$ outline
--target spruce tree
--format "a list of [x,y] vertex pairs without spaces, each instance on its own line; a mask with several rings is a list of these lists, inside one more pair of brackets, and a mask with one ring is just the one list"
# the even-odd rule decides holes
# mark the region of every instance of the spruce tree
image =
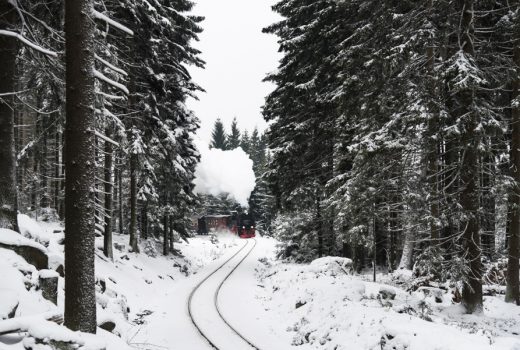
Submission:
[[520,250],[520,31],[520,2],[516,0],[516,9],[513,24],[514,22],[513,60],[514,74],[512,83],[511,104],[511,125],[512,130],[511,134],[511,169],[513,181],[513,189],[509,196],[509,200],[511,208],[511,213],[509,230],[507,282],[505,300],[512,303],[520,304],[519,268]]
[[240,146],[245,153],[248,154],[250,153],[251,146],[249,132],[246,130],[244,130],[242,134],[241,143],[240,141]]
[[240,147],[241,141],[241,137],[240,139],[241,134],[239,129],[238,128],[237,122],[236,118],[234,118],[231,125],[231,129],[230,133],[227,138],[227,148],[230,150],[236,149],[236,148]]
[[95,98],[94,79],[94,23],[87,14],[93,13],[93,0],[67,0],[65,4],[66,8],[65,28],[66,40],[66,105],[67,119],[65,132],[66,142],[66,177],[65,204],[66,208],[65,227],[66,240],[65,249],[65,263],[67,271],[65,281],[65,325],[72,330],[92,333],[96,333],[96,299],[94,266],[95,256],[94,207],[91,191],[94,185],[95,173],[95,146],[93,129],[95,130],[94,104]]
[[[14,94],[16,90],[15,78],[16,66],[16,59],[18,51],[18,44],[17,39],[4,35],[0,35],[0,64],[2,68],[0,74],[0,95],[5,95],[0,98],[0,167],[2,170],[0,172],[0,228],[5,228],[18,231],[17,216],[17,200],[16,167],[14,129],[14,109],[13,111]],[[17,11],[14,7],[12,2],[7,1],[3,1],[0,5],[0,22],[8,29],[13,30],[18,16]]]
[[223,150],[227,150],[228,148],[227,136],[225,130],[224,126],[220,118],[216,118],[218,119],[215,122],[214,127],[212,133],[212,139],[210,143],[210,148],[214,148]]

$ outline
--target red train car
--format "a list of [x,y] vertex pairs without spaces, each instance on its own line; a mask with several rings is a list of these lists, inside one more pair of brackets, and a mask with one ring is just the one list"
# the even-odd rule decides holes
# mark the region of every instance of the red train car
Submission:
[[250,215],[241,213],[234,212],[229,215],[207,215],[198,219],[198,226],[197,230],[198,234],[208,234],[213,231],[217,231],[228,230],[242,238],[252,238],[256,236],[256,231],[254,219]]

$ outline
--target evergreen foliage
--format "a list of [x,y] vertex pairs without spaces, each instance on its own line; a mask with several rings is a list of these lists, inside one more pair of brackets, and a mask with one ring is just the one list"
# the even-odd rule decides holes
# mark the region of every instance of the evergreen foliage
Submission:
[[[495,244],[495,238],[504,237],[505,217],[514,204],[497,205],[506,198],[501,194],[511,184],[517,187],[518,179],[511,179],[507,164],[512,116],[518,109],[506,86],[518,86],[518,71],[514,53],[518,51],[518,3],[510,7],[506,1],[440,0],[409,2],[306,0],[301,1],[281,0],[272,8],[284,18],[264,30],[278,36],[283,57],[278,70],[266,77],[277,86],[268,97],[263,110],[265,119],[271,124],[266,138],[272,155],[266,174],[280,217],[296,217],[301,214],[312,215],[316,231],[303,230],[298,234],[280,236],[288,246],[293,246],[293,235],[316,245],[315,255],[301,254],[309,259],[326,254],[337,254],[341,251],[353,258],[358,267],[369,266],[369,261],[392,270],[418,261],[417,271],[441,280],[448,278],[463,281],[462,299],[468,313],[478,311],[482,303],[481,286],[482,258],[495,259],[504,253]],[[512,216],[514,224],[508,229],[516,235],[519,230],[518,217]],[[514,289],[518,290],[518,279],[511,279]],[[430,270],[423,268],[433,261],[436,266]],[[519,275],[516,264],[511,275]]]
[[219,117],[215,122],[214,127],[212,133],[212,139],[210,143],[210,148],[214,148],[223,150],[227,150],[228,148],[228,136],[227,136],[223,122],[222,122]]
[[227,138],[227,145],[229,150],[232,150],[237,148],[240,147],[241,139],[241,133],[238,127],[237,121],[235,117],[232,122],[231,127],[230,133]]

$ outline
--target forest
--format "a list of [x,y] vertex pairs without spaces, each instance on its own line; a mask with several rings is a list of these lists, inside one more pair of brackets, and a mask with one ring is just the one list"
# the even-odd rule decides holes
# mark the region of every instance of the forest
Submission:
[[[281,19],[262,30],[277,40],[281,57],[278,68],[263,78],[272,88],[260,110],[268,128],[240,129],[237,117],[228,127],[216,114],[208,150],[244,153],[256,178],[246,206],[226,194],[198,193],[195,185],[202,154],[197,140],[202,121],[187,105],[206,91],[192,78],[191,69],[207,66],[196,44],[203,31],[205,17],[194,14],[195,0],[0,0],[0,269],[20,286],[15,306],[6,313],[0,301],[0,346],[6,334],[25,333],[52,349],[120,350],[122,345],[95,346],[83,335],[106,330],[131,348],[147,350],[163,348],[156,333],[175,335],[184,349],[200,350],[200,341],[215,349],[243,349],[218,343],[233,338],[213,327],[221,319],[247,349],[258,349],[273,313],[283,313],[283,335],[269,348],[334,349],[420,349],[410,339],[429,339],[434,336],[378,328],[385,322],[412,320],[419,330],[441,325],[482,343],[473,349],[492,349],[497,338],[503,343],[495,349],[516,349],[520,322],[517,309],[506,310],[497,300],[512,308],[520,304],[520,0],[280,0],[271,8]],[[198,237],[193,223],[206,214],[225,215],[240,207],[254,217],[256,233],[248,241],[214,231],[209,237]],[[53,305],[64,314],[43,317],[74,332],[39,334],[24,298],[40,305],[48,279],[53,279]],[[219,294],[228,278],[243,269],[229,301],[239,330],[259,326],[241,335],[220,312]],[[197,323],[197,314],[215,307],[217,316],[204,327]],[[247,321],[240,305],[250,308],[258,323]],[[448,308],[460,305],[463,315],[452,316]],[[0,283],[0,300],[4,299],[9,282]],[[339,328],[365,324],[363,331]],[[218,277],[211,290],[197,293]],[[349,309],[352,305],[384,314]],[[24,341],[24,350],[41,349]],[[358,337],[372,342],[368,345],[355,342]],[[326,326],[312,322],[327,317]]]
[[[342,254],[353,258],[358,270],[372,266],[390,269],[414,268],[414,274],[427,280],[461,282],[460,298],[468,313],[482,310],[483,280],[491,277],[498,265],[507,267],[498,278],[507,285],[505,299],[519,304],[520,156],[520,75],[520,17],[518,1],[483,0],[429,1],[287,1],[279,1],[273,9],[285,18],[263,30],[278,37],[283,58],[277,71],[266,77],[278,87],[267,97],[263,112],[270,124],[267,137],[272,156],[266,176],[277,199],[278,217],[274,231],[286,245],[281,255],[308,262],[318,256]],[[291,221],[288,229],[280,224]]]
[[199,24],[204,18],[187,14],[195,4],[189,1],[155,1],[155,7],[146,2],[122,1],[51,1],[43,2],[2,0],[0,6],[0,63],[1,67],[0,99],[0,227],[17,231],[16,212],[32,213],[35,218],[65,220],[67,239],[65,257],[67,268],[66,290],[71,294],[65,309],[65,324],[71,329],[95,332],[94,255],[94,237],[101,234],[105,239],[104,255],[112,257],[112,231],[128,233],[131,249],[137,253],[139,238],[147,238],[150,229],[164,223],[164,240],[173,239],[173,226],[183,233],[196,200],[192,183],[199,154],[192,143],[200,121],[185,105],[186,99],[202,89],[192,81],[186,67],[204,65],[192,43],[202,30]]

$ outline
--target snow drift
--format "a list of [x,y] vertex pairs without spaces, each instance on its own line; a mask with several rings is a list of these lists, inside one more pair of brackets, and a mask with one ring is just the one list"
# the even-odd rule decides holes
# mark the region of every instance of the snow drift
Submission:
[[223,151],[219,149],[210,149],[203,141],[197,140],[197,147],[201,155],[201,160],[196,170],[195,191],[200,194],[208,194],[216,196],[222,194],[227,194],[233,198],[241,205],[247,207],[248,205],[248,199],[255,186],[256,179],[253,170],[253,162],[245,152],[240,148],[228,151]]

